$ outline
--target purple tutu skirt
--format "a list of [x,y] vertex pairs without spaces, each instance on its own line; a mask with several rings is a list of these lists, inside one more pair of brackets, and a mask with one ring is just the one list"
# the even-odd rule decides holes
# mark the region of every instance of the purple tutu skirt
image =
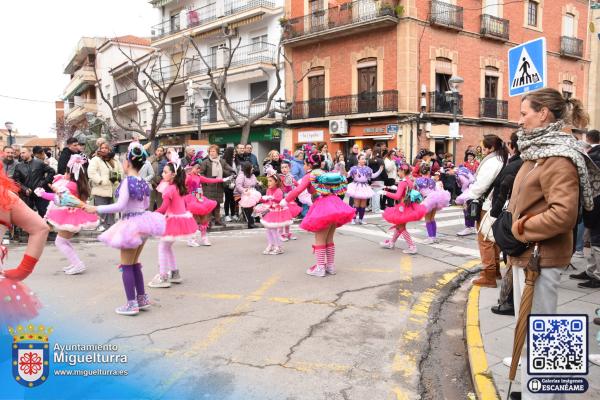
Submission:
[[354,217],[355,213],[355,209],[342,201],[338,196],[332,195],[318,197],[314,202],[307,214],[301,222],[300,227],[305,230],[312,232],[317,232],[330,227],[330,225],[335,224],[337,228],[350,222]]
[[102,242],[111,247],[122,249],[130,249],[139,247],[147,238],[152,236],[159,237],[164,234],[166,225],[165,217],[159,213],[147,211],[130,217],[124,217],[97,238]]
[[435,210],[440,210],[444,208],[449,206],[450,203],[451,193],[445,190],[436,190],[430,192],[425,198],[421,204],[425,206],[428,212]]
[[0,325],[3,329],[8,325],[13,326],[21,322],[30,320],[34,318],[38,315],[38,311],[42,305],[32,291],[25,284],[10,279],[0,278]]
[[83,209],[70,207],[59,207],[53,206],[47,210],[45,218],[56,230],[76,233],[82,230],[88,230],[95,229],[99,224],[98,215],[85,212]]
[[204,196],[203,195],[200,201],[194,194],[188,194],[184,198],[187,210],[195,215],[202,216],[210,214],[217,206],[217,202]]
[[401,225],[410,222],[418,221],[424,217],[427,212],[427,208],[421,204],[413,203],[408,206],[400,203],[392,207],[388,207],[384,210],[383,214],[383,218],[388,222],[394,225]]
[[166,228],[163,235],[162,240],[166,240],[170,241],[174,240],[178,238],[188,238],[194,235],[198,229],[198,226],[191,213],[187,212],[188,213],[177,215],[170,215],[166,216]]
[[245,192],[242,193],[240,199],[239,203],[240,207],[245,208],[251,208],[257,205],[258,203],[261,199],[262,195],[258,191],[254,189],[250,189],[249,191]]
[[356,182],[351,182],[347,188],[347,195],[355,199],[368,199],[373,198],[374,192],[368,183]]

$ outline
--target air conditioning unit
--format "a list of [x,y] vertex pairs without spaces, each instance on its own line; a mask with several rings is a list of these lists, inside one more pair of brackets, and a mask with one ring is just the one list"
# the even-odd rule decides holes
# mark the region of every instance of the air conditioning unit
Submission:
[[342,119],[340,120],[330,120],[329,123],[329,128],[330,134],[348,135],[348,125],[346,120]]

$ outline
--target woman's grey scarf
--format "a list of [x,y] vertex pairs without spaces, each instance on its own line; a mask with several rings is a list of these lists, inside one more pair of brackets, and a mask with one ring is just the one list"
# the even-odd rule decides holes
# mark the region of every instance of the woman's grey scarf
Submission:
[[564,123],[561,119],[543,128],[537,128],[526,134],[522,128],[518,131],[518,146],[523,160],[534,160],[552,157],[565,157],[571,159],[576,166],[579,177],[580,189],[583,200],[583,205],[586,210],[591,211],[594,206],[593,199],[600,194],[600,169],[595,165],[579,142],[572,135],[562,131]]

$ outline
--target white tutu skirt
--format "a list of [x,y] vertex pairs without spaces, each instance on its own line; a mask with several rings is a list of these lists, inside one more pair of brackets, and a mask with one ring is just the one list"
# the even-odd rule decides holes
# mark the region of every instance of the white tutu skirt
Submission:
[[361,200],[366,199],[370,199],[374,196],[374,191],[368,183],[358,182],[353,182],[348,185],[347,190],[347,195],[352,198]]

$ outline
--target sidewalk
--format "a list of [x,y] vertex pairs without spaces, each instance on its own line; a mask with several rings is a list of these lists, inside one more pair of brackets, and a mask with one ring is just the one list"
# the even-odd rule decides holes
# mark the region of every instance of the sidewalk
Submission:
[[[494,289],[473,287],[470,291],[467,321],[467,345],[469,349],[470,365],[476,391],[479,397],[486,400],[499,395],[501,399],[506,399],[509,383],[508,377],[509,368],[502,363],[502,359],[511,356],[514,330],[516,319],[512,316],[497,315],[491,312],[491,307],[496,305],[500,287]],[[580,258],[574,258],[573,263],[577,268],[577,272],[571,269],[562,273],[558,302],[558,313],[573,314],[588,313],[589,319],[588,341],[589,353],[600,354],[600,347],[596,339],[596,334],[600,330],[600,326],[593,324],[594,310],[600,306],[600,289],[578,289],[577,285],[580,281],[569,279],[569,274],[581,272],[585,267],[585,260]],[[585,377],[588,381],[590,386],[586,393],[578,396],[572,394],[570,398],[600,399],[600,367],[589,362],[589,374]],[[520,368],[513,386],[513,390],[520,391]],[[479,332],[481,342],[476,341]]]

